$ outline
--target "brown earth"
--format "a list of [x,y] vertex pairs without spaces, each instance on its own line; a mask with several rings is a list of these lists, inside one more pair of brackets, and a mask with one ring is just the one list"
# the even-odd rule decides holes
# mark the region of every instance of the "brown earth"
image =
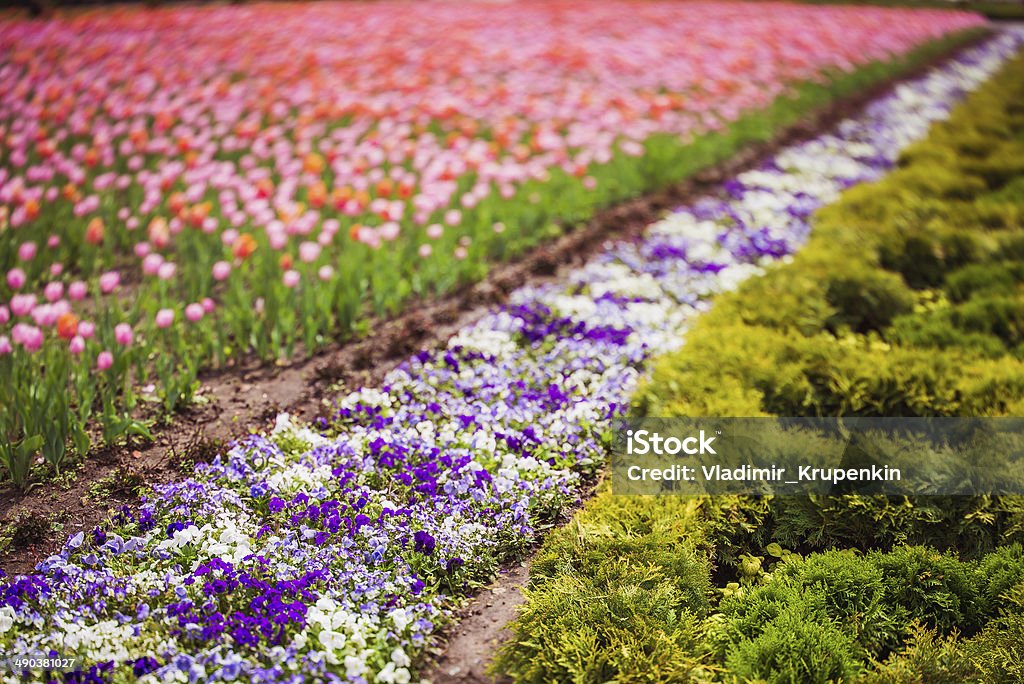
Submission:
[[[196,462],[209,461],[225,443],[254,429],[268,428],[279,411],[310,419],[330,407],[329,398],[350,389],[377,384],[387,372],[418,349],[442,347],[457,330],[502,303],[520,286],[550,281],[579,266],[605,247],[607,239],[632,240],[666,211],[717,190],[724,180],[755,166],[778,149],[818,135],[906,79],[912,78],[947,58],[937,57],[899,77],[839,100],[778,133],[771,141],[748,145],[725,162],[717,164],[676,185],[598,212],[583,228],[566,227],[566,234],[509,262],[493,266],[485,280],[445,296],[410,303],[403,315],[372,323],[368,338],[338,344],[309,358],[285,365],[252,362],[201,375],[200,402],[175,416],[168,426],[156,429],[154,443],[106,447],[89,456],[70,476],[39,484],[25,493],[8,486],[0,489],[0,548],[0,569],[10,574],[29,572],[39,560],[54,552],[69,535],[98,526],[115,508],[135,502],[142,487],[186,477]],[[464,672],[453,680],[437,671],[434,681],[486,681],[475,658],[494,649],[484,644],[492,632],[481,628],[463,635],[478,642],[464,648],[454,632],[446,667]],[[505,574],[507,597],[487,608],[487,621],[494,615],[501,626],[511,618],[516,599],[529,574],[517,571]],[[479,612],[489,593],[485,592],[467,608],[467,617]],[[457,653],[465,653],[458,662],[450,660]]]

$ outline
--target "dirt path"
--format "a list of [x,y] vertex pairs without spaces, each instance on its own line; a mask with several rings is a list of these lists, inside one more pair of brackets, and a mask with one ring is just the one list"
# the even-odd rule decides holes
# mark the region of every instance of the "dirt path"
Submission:
[[[171,424],[155,431],[156,442],[146,445],[131,445],[103,449],[87,458],[74,475],[60,483],[45,483],[25,493],[0,488],[0,537],[7,537],[7,549],[0,559],[0,569],[10,574],[25,572],[56,549],[71,534],[94,527],[118,507],[135,502],[139,488],[188,476],[195,464],[213,458],[227,440],[270,425],[281,410],[306,419],[322,413],[330,398],[347,390],[376,384],[388,371],[418,349],[443,346],[452,334],[506,299],[512,291],[528,283],[539,283],[560,277],[604,248],[607,238],[631,240],[664,212],[717,189],[724,180],[752,167],[779,148],[817,135],[902,81],[926,70],[949,56],[932,59],[901,77],[841,100],[780,132],[772,141],[746,146],[741,152],[679,184],[599,212],[585,227],[576,229],[508,263],[494,266],[485,280],[441,298],[412,303],[403,315],[371,325],[372,335],[366,339],[339,344],[308,359],[284,366],[249,363],[202,375],[201,403],[176,416]],[[500,633],[476,624],[464,634],[470,640],[464,648],[454,637],[449,646],[450,670],[457,668],[463,675],[438,676],[435,681],[487,681],[469,678],[480,670],[474,659],[493,650],[489,643]],[[527,573],[503,574],[498,586],[509,594],[486,609],[511,611]],[[470,605],[468,616],[483,612],[481,605]],[[474,604],[488,599],[485,592]]]

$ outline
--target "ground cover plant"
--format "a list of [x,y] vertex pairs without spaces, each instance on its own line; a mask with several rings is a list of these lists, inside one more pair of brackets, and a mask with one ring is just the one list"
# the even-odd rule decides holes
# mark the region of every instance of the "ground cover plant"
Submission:
[[[1019,682],[1024,641],[1020,618],[1024,588],[1024,504],[1019,497],[893,498],[863,496],[813,497],[617,498],[606,487],[571,524],[545,540],[524,609],[495,665],[518,681],[653,681],[794,682]],[[1024,308],[1024,275],[1020,270],[1022,146],[1024,142],[1024,56],[1018,56],[919,141],[904,148],[894,169],[878,182],[858,185],[814,214],[809,242],[796,255],[725,294],[687,332],[684,346],[658,360],[634,397],[634,411],[653,416],[809,415],[919,416],[1020,414],[1024,385],[1018,319]],[[783,226],[799,221],[801,200],[828,194],[793,173],[800,156],[784,153],[763,171],[742,175],[731,189],[735,199],[709,202],[697,216],[729,224]],[[804,167],[857,173],[847,154],[862,152],[843,129],[817,145],[841,150],[830,162]],[[609,591],[602,581],[617,571],[616,592],[630,599],[604,611],[593,608]],[[711,578],[716,589],[696,598],[671,588],[680,580],[699,592]],[[870,140],[886,141],[889,131],[872,126]],[[643,650],[667,640],[675,648]],[[647,602],[658,602],[659,611],[643,611]],[[635,642],[631,635],[659,635]]]
[[268,360],[289,359],[350,335],[366,333],[370,315],[393,312],[411,297],[443,291],[482,274],[488,262],[517,253],[615,200],[678,179],[793,121],[813,106],[882,78],[925,54],[948,46],[933,41],[979,25],[980,19],[968,13],[780,6],[752,17],[740,4],[599,2],[490,5],[393,6],[386,3],[97,11],[43,21],[0,21],[0,379],[0,457],[6,477],[24,486],[39,455],[50,472],[59,471],[69,453],[83,456],[94,442],[149,435],[148,417],[172,412],[193,399],[200,369],[226,365],[251,353]]
[[[790,175],[756,171],[753,177],[771,176],[782,202],[772,209],[784,222],[738,221],[730,226],[711,218],[719,201],[673,215],[651,227],[640,243],[620,244],[558,282],[518,290],[509,304],[458,333],[444,350],[419,353],[387,376],[383,385],[340,396],[334,412],[309,426],[281,416],[273,433],[245,438],[185,481],[155,487],[138,508],[125,508],[100,528],[74,536],[32,574],[0,581],[0,645],[6,653],[52,653],[80,658],[80,671],[67,678],[94,681],[279,680],[408,682],[431,636],[452,617],[462,599],[551,525],[602,466],[611,424],[626,411],[645,359],[677,348],[694,314],[707,306],[707,298],[761,271],[761,263],[791,252],[807,237],[807,211],[834,197],[843,185],[877,177],[894,162],[898,150],[926,133],[928,125],[995,70],[1022,41],[1007,33],[986,42],[877,103],[863,118],[844,123],[842,138],[822,138],[786,152]],[[602,566],[603,548],[579,561],[604,573],[588,581],[600,590],[622,587],[608,606],[591,605],[587,619],[645,617],[643,629],[615,632],[638,648],[652,643],[669,678],[694,668],[678,649],[703,639],[690,618],[710,610],[710,536],[688,540],[687,519],[704,513],[663,501],[645,512],[620,511],[619,521],[601,522],[595,533],[623,559],[613,567]],[[993,588],[1013,579],[1016,560],[991,566]],[[765,207],[763,193],[732,205],[739,211]],[[562,571],[557,553],[538,562],[552,574]],[[644,543],[648,559],[626,556],[633,543]],[[608,633],[590,630],[591,654]],[[594,671],[614,675],[614,657]],[[635,667],[645,659],[635,651],[623,653]],[[670,510],[679,522],[652,523]],[[566,679],[561,672],[544,671],[545,681]],[[784,189],[788,183],[804,189],[798,196]],[[681,541],[661,554],[656,546]],[[664,637],[660,620],[672,621]]]

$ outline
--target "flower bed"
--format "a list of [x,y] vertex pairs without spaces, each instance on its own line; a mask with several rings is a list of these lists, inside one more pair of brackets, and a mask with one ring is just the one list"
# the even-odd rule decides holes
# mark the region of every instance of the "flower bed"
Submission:
[[924,134],[930,121],[943,117],[961,93],[983,81],[1020,42],[1004,34],[874,105],[861,120],[846,122],[837,133],[787,151],[765,169],[742,177],[732,199],[708,201],[653,226],[642,243],[616,247],[560,284],[518,291],[510,305],[458,334],[443,352],[418,354],[389,375],[380,389],[364,389],[340,399],[335,413],[312,426],[296,425],[283,415],[272,435],[249,437],[183,482],[158,487],[139,509],[124,509],[108,526],[74,538],[32,574],[0,584],[0,644],[5,654],[77,655],[84,670],[77,678],[95,681],[290,680],[407,682],[413,661],[467,593],[490,577],[499,563],[516,556],[580,494],[582,482],[602,465],[610,421],[625,412],[643,360],[678,346],[692,315],[706,307],[706,299],[759,271],[759,263],[790,252],[807,236],[806,214],[849,184],[880,175],[904,144]]
[[36,453],[59,470],[69,444],[82,457],[96,436],[94,413],[104,441],[148,433],[139,402],[169,413],[193,398],[198,371],[254,353],[265,359],[291,358],[367,328],[368,315],[392,313],[411,296],[443,291],[486,272],[486,263],[521,251],[610,202],[669,182],[727,155],[745,141],[761,138],[843,87],[855,87],[879,63],[982,22],[968,13],[773,6],[753,17],[742,4],[620,2],[417,5],[347,3],[94,12],[47,22],[0,22],[0,340],[0,455],[9,476],[23,486]]

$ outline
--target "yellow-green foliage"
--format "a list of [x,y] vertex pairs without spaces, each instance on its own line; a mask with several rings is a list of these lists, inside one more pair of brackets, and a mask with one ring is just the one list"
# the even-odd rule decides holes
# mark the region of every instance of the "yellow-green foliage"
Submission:
[[702,635],[701,619],[710,608],[710,565],[702,541],[695,500],[653,497],[615,498],[606,486],[567,526],[550,534],[533,564],[527,605],[513,625],[514,639],[500,652],[495,668],[523,682],[579,682],[686,681],[701,670]]
[[1011,415],[1024,412],[1024,134],[1024,59],[1018,59],[959,107],[947,122],[936,124],[927,139],[906,149],[898,168],[878,182],[850,189],[840,200],[817,213],[810,242],[795,258],[719,299],[688,334],[685,348],[661,360],[636,399],[636,410],[649,415],[868,415],[872,416]]

